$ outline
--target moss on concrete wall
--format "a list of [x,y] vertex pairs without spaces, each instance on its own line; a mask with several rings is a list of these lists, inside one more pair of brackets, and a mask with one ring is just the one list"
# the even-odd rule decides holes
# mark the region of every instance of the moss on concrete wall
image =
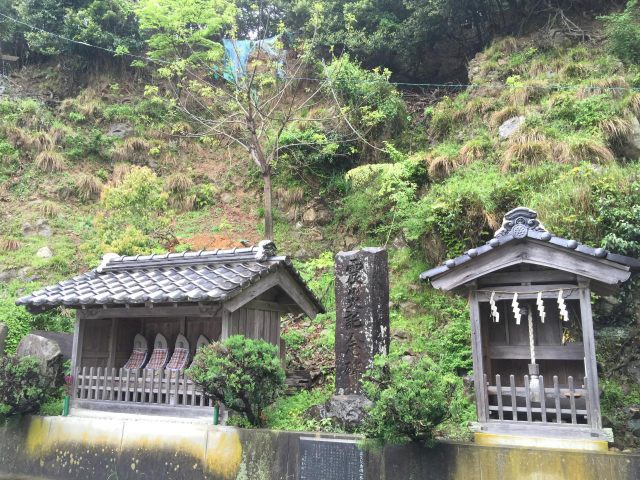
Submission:
[[[117,478],[121,480],[145,478],[185,480],[294,480],[298,478],[299,433],[262,430],[245,430],[188,423],[171,422],[156,418],[132,420],[62,417],[29,417],[0,426],[0,474],[32,475],[55,479],[77,480]],[[640,477],[640,455],[625,455],[610,453],[578,452],[523,448],[485,447],[471,444],[441,443],[431,450],[415,445],[397,445],[365,451],[366,478],[370,480],[481,480],[515,479],[522,480],[634,480]],[[345,438],[341,436],[323,434],[322,437]]]

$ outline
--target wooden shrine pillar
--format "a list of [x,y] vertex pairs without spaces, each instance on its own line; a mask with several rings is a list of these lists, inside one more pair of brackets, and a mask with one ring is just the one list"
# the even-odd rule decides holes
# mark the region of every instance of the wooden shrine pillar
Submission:
[[78,311],[76,318],[74,329],[73,340],[71,364],[71,374],[73,377],[73,381],[74,389],[73,387],[72,397],[76,399],[76,390],[75,386],[77,381],[76,377],[77,369],[81,366],[82,356],[82,352],[85,329],[86,320],[81,317]]
[[599,390],[594,333],[591,302],[589,280],[579,280],[580,309],[585,360],[585,374],[587,378],[588,410],[588,415],[590,426],[592,430],[601,430],[602,425],[600,409]]
[[486,396],[486,389],[484,383],[484,374],[483,347],[481,323],[478,295],[475,285],[469,294],[469,302],[471,325],[471,332],[474,382],[476,403],[478,419],[480,423],[484,423],[488,421],[487,414],[488,399]]

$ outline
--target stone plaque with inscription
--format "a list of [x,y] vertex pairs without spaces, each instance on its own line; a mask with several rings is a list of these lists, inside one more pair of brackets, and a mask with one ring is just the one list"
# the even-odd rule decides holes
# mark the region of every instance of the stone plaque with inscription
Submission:
[[330,439],[322,439],[310,437],[301,437],[299,447],[299,480],[366,480],[365,469],[365,454],[357,446],[356,442],[352,440]]
[[374,355],[388,353],[389,343],[389,300],[388,259],[386,250],[382,248],[366,248],[361,250],[337,253],[335,260],[336,292],[336,339],[335,343],[336,363],[336,394],[341,395],[357,395],[361,393],[360,383],[363,373],[371,365]]

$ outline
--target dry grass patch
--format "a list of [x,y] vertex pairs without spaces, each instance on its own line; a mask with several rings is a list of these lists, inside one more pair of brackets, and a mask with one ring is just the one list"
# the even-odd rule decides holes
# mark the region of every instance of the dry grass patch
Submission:
[[63,171],[65,167],[65,163],[64,158],[60,153],[53,150],[44,150],[37,155],[35,159],[35,164],[38,169],[42,171],[50,173],[59,172]]
[[613,117],[608,119],[604,120],[599,123],[599,128],[609,141],[619,141],[631,133],[633,126],[631,120],[627,118],[617,117]]
[[286,188],[280,187],[275,189],[274,194],[275,197],[281,207],[286,210],[290,209],[292,207],[300,206],[304,201],[304,189],[300,187]]
[[584,161],[588,161],[596,163],[612,163],[615,159],[615,155],[604,143],[596,139],[588,137],[579,137],[570,139],[566,144],[566,157],[567,162],[577,164]]
[[85,201],[98,198],[104,186],[101,180],[96,176],[86,173],[79,173],[75,179],[75,184],[77,188],[79,198]]
[[509,142],[507,149],[505,151],[502,162],[502,171],[506,172],[515,164],[536,165],[544,161],[553,157],[555,144],[543,134],[535,132],[521,134],[513,137]]
[[114,148],[112,155],[112,159],[117,162],[123,162],[125,161],[136,162],[141,160],[147,156],[151,146],[146,140],[139,137],[130,137],[125,139],[123,143]]
[[184,193],[193,187],[194,184],[191,178],[187,175],[183,173],[175,173],[167,178],[165,185],[165,190],[176,193]]
[[60,205],[52,201],[46,200],[38,205],[38,211],[42,216],[50,218],[54,218],[60,215],[61,209]]
[[19,241],[15,239],[11,238],[3,238],[5,239],[0,239],[0,251],[10,252],[11,251],[16,251],[20,249],[21,245]]
[[510,105],[503,108],[497,111],[492,113],[489,118],[489,122],[492,126],[497,127],[509,119],[521,115],[521,110],[514,106]]
[[620,76],[614,76],[612,77],[603,78],[592,82],[588,85],[580,86],[577,92],[577,97],[580,99],[584,99],[596,95],[607,94],[617,98],[622,97],[626,92],[629,86],[626,80]]
[[119,163],[114,166],[112,175],[112,179],[111,183],[115,186],[117,186],[121,184],[129,173],[131,172],[132,168],[131,164],[123,163]]

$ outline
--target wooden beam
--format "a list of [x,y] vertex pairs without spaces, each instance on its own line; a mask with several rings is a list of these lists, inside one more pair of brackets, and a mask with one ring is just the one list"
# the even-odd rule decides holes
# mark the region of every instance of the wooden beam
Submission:
[[[535,348],[536,359],[543,360],[577,360],[582,361],[584,357],[584,348],[582,343],[569,343],[565,345],[536,345]],[[521,359],[530,360],[530,349],[529,345],[494,345],[489,347],[488,356],[492,359]]]
[[488,400],[486,397],[486,391],[484,383],[484,368],[481,333],[481,325],[479,307],[476,291],[471,291],[469,295],[469,301],[471,325],[473,368],[477,413],[479,422],[483,423],[487,421],[486,408]]
[[221,308],[219,304],[210,304],[212,305],[174,306],[156,306],[152,308],[144,307],[136,307],[90,308],[76,310],[79,318],[88,319],[110,319],[154,317],[178,317],[182,316],[197,317],[207,317],[214,316],[219,312]]
[[577,275],[559,270],[539,270],[541,271],[517,272],[496,272],[488,274],[478,279],[478,283],[481,287],[496,285],[516,285],[522,283],[577,283]]
[[[562,297],[566,300],[575,300],[580,298],[579,293],[579,286],[572,284],[551,284],[549,285],[517,286],[505,286],[495,287],[496,291],[494,296],[494,300],[511,300],[513,297],[513,293],[518,293],[518,298],[523,300],[528,299],[536,299],[539,291],[546,290],[551,290],[543,292],[542,297],[556,299],[561,288],[564,292]],[[477,291],[478,295],[478,300],[484,302],[489,301],[490,297],[494,290],[485,288]]]
[[580,291],[580,306],[584,352],[585,374],[587,378],[589,416],[591,423],[591,427],[595,430],[600,430],[602,426],[599,395],[598,377],[597,372],[596,354],[591,305],[591,294],[588,282],[582,281]]
[[298,306],[294,304],[283,304],[279,303],[260,300],[253,300],[249,302],[243,307],[249,308],[268,311],[280,312],[289,313],[295,310],[299,310]]

